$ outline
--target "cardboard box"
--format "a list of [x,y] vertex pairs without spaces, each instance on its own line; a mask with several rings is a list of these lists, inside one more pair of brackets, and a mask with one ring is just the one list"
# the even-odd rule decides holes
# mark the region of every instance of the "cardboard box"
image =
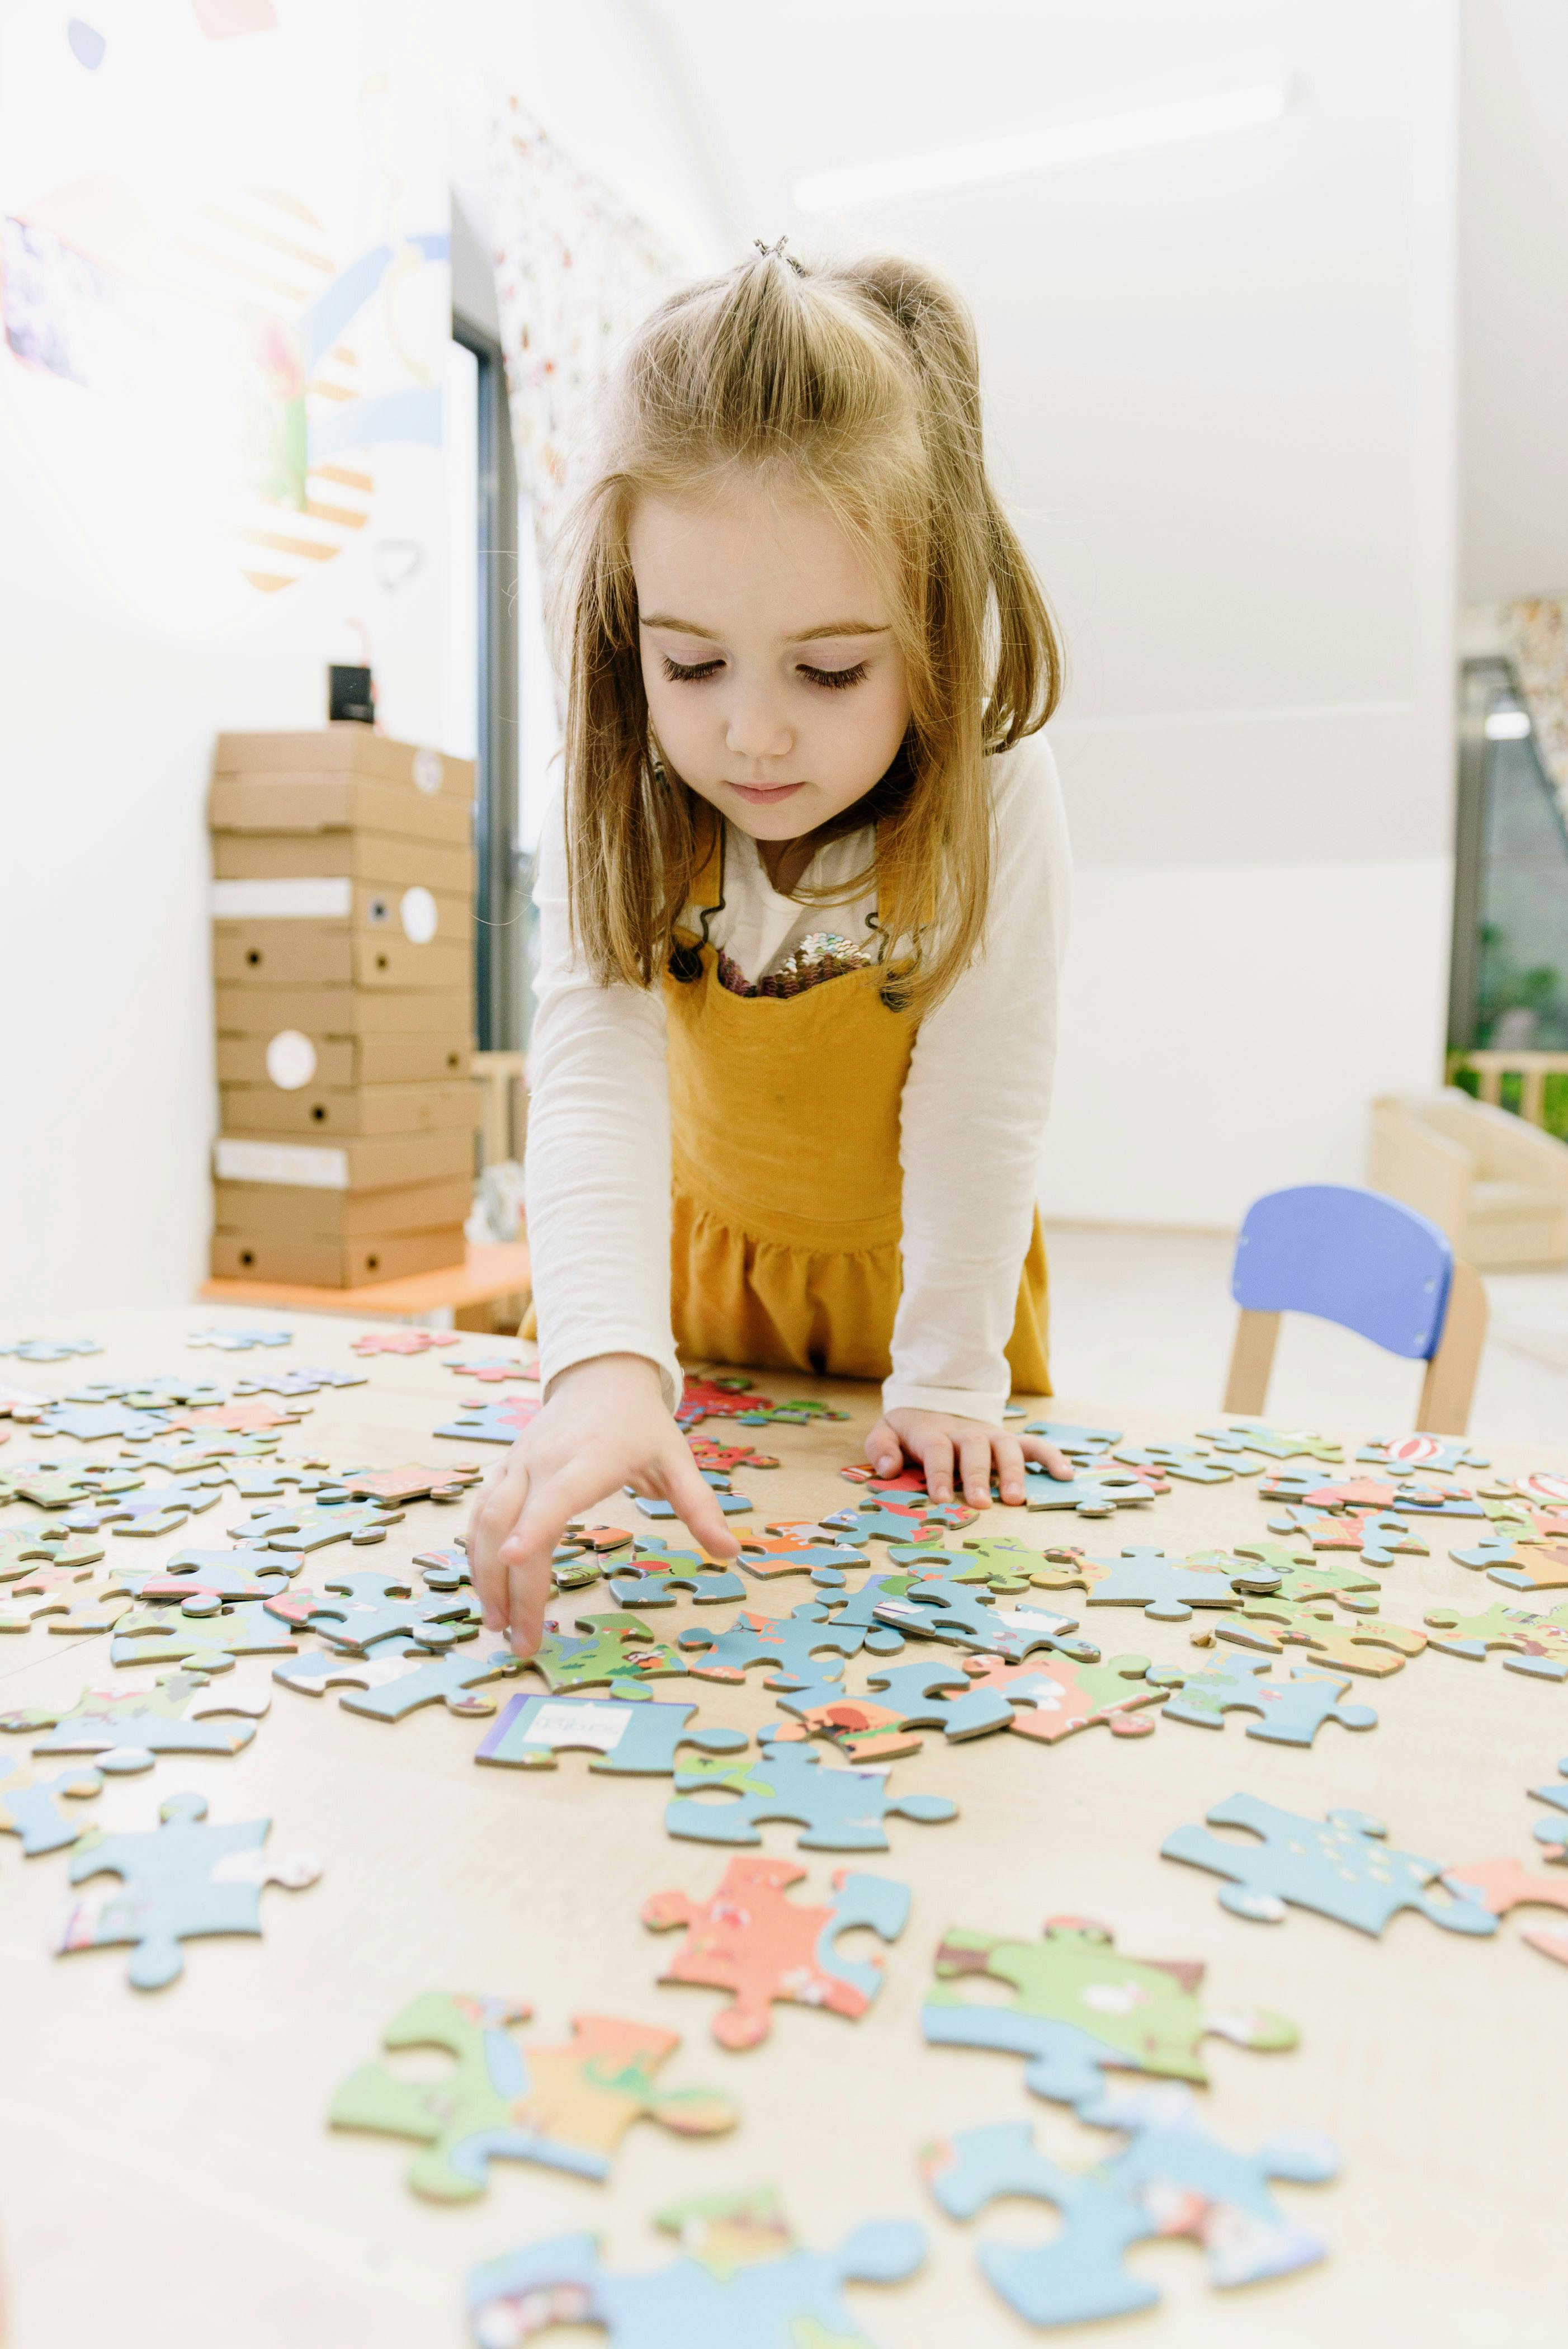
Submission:
[[480,1098],[471,1083],[408,1082],[335,1088],[316,1083],[289,1092],[270,1083],[224,1086],[222,1092],[222,1124],[226,1133],[263,1135],[378,1135],[459,1131],[469,1135],[478,1126]]
[[227,1233],[275,1235],[335,1240],[361,1239],[446,1227],[466,1221],[472,1201],[472,1180],[465,1178],[419,1183],[375,1191],[321,1190],[279,1185],[215,1181],[215,1228]]
[[260,1135],[223,1134],[214,1143],[214,1173],[218,1181],[334,1192],[366,1192],[458,1176],[472,1178],[473,1147],[469,1132],[449,1130],[376,1135],[355,1135],[296,1141],[263,1132]]
[[373,936],[355,936],[345,925],[301,921],[218,922],[214,925],[213,965],[216,980],[303,985],[331,984],[384,988],[462,988],[472,979],[472,949],[469,944],[442,944],[438,937],[418,946],[392,930]]
[[[470,1035],[330,1038],[318,1031],[304,1031],[316,1064],[296,1094],[304,1097],[313,1086],[342,1091],[366,1086],[433,1083],[468,1076],[472,1048]],[[296,1097],[275,1086],[266,1061],[272,1034],[219,1036],[217,1046],[217,1073],[221,1085],[266,1086],[285,1098]]]
[[291,1282],[342,1288],[395,1280],[463,1264],[467,1253],[463,1226],[459,1225],[403,1236],[338,1241],[263,1234],[214,1233],[211,1247],[211,1268],[214,1278]]
[[216,879],[297,879],[308,876],[346,877],[370,889],[403,890],[418,885],[428,888],[441,900],[458,896],[471,903],[476,881],[472,847],[414,842],[380,833],[340,831],[313,833],[213,833],[213,870]]
[[346,722],[306,731],[219,734],[213,765],[214,774],[356,774],[418,789],[422,796],[448,796],[470,803],[475,791],[475,764],[429,749],[396,740],[366,725]]
[[293,988],[242,983],[220,983],[216,988],[216,1024],[220,1034],[270,1036],[288,1028],[328,1037],[472,1035],[471,990],[385,991],[351,987]]
[[339,777],[217,777],[209,794],[209,823],[212,831],[313,833],[349,829],[373,830],[398,838],[458,845],[471,844],[472,819],[469,803],[450,797],[427,797],[415,791],[348,774]]
[[307,926],[336,928],[356,936],[417,940],[434,918],[427,943],[464,946],[472,940],[474,921],[471,900],[467,895],[431,892],[426,883],[402,890],[380,887],[346,876],[299,875],[215,878],[211,885],[211,909],[215,924],[223,929],[258,926],[276,936],[285,929]]

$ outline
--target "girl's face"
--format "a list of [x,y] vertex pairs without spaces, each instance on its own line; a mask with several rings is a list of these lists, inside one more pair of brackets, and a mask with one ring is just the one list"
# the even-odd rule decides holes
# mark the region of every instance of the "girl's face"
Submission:
[[627,535],[639,605],[642,664],[653,733],[665,761],[688,786],[760,843],[799,840],[866,795],[891,765],[912,716],[905,665],[894,639],[888,608],[857,548],[822,505],[757,481],[687,500],[640,499]]

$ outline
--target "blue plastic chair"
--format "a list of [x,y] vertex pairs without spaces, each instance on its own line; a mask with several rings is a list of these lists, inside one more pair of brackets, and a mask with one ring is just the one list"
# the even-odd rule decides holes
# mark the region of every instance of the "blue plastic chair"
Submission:
[[1416,1428],[1419,1433],[1465,1433],[1488,1319],[1485,1289],[1472,1268],[1456,1260],[1449,1240],[1434,1222],[1391,1197],[1346,1185],[1300,1185],[1264,1195],[1250,1207],[1239,1237],[1233,1268],[1232,1293],[1241,1310],[1224,1398],[1225,1410],[1255,1415],[1264,1412],[1282,1311],[1303,1311],[1352,1329],[1386,1350],[1427,1363]]

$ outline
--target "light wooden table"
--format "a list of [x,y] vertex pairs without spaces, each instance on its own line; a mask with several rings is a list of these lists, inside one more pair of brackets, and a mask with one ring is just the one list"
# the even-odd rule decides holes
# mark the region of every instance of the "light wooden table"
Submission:
[[[771,2180],[805,2242],[824,2247],[874,2215],[922,2220],[929,2258],[914,2283],[851,2292],[862,2324],[886,2349],[938,2349],[1034,2338],[989,2292],[973,2263],[980,2234],[1043,2238],[1055,2223],[1043,2206],[1009,2205],[959,2227],[928,2204],[914,2170],[923,2139],[972,2125],[1026,2116],[1058,2158],[1096,2159],[1109,2141],[1023,2091],[1021,2058],[923,2046],[917,2019],[938,1938],[952,1925],[1027,1938],[1052,1914],[1101,1919],[1133,1955],[1204,1960],[1214,2007],[1274,2006],[1299,2023],[1300,2049],[1269,2056],[1209,2040],[1207,2118],[1239,2148],[1289,2127],[1327,2130],[1344,2154],[1336,2185],[1279,2189],[1283,2206],[1332,2246],[1326,2264],[1276,2285],[1212,2293],[1191,2245],[1149,2245],[1131,2258],[1168,2295],[1147,2334],[1181,2349],[1558,2349],[1568,2320],[1568,1972],[1522,1945],[1520,1915],[1479,1944],[1403,1913],[1379,1942],[1298,1910],[1271,1928],[1222,1911],[1216,1878],[1157,1857],[1164,1836],[1239,1789],[1314,1815],[1344,1805],[1382,1816],[1396,1844],[1455,1863],[1504,1852],[1538,1863],[1527,1787],[1551,1779],[1568,1745],[1568,1689],[1429,1651],[1394,1677],[1354,1688],[1382,1717],[1369,1734],[1326,1725],[1310,1752],[1164,1723],[1143,1741],[1090,1729],[1051,1750],[1006,1734],[892,1764],[895,1788],[952,1793],[963,1816],[946,1826],[892,1822],[890,1854],[849,1861],[910,1882],[914,1906],[879,2002],[861,2023],[782,2005],[764,2048],[731,2057],[708,2037],[719,1994],[655,1985],[679,1942],[638,1923],[644,1899],[666,1886],[707,1897],[732,1853],[664,1835],[669,1782],[593,1779],[582,1754],[541,1775],[473,1767],[482,1724],[428,1711],[390,1728],[281,1688],[251,1748],[233,1760],[163,1758],[149,1776],[109,1783],[86,1814],[109,1829],[149,1826],[170,1793],[199,1788],[218,1821],[271,1816],[273,1847],[315,1846],[325,1869],[314,1889],[263,1893],[264,1939],[188,1944],[185,1979],[156,1996],[128,1988],[123,1951],[46,1954],[66,1864],[0,1838],[0,2230],[15,2349],[456,2348],[465,2268],[531,2239],[591,2227],[619,2267],[661,2264],[674,2251],[649,2220],[668,2200]],[[403,2141],[328,2133],[328,2097],[410,1995],[438,1985],[531,2000],[542,2043],[581,2010],[652,2020],[686,2034],[665,2083],[718,2085],[744,2109],[733,2137],[678,2142],[646,2122],[631,2131],[608,2189],[511,2162],[472,2207],[429,2207],[405,2190]],[[467,1389],[442,1363],[504,1342],[480,1338],[418,1358],[369,1357],[367,1386],[323,1395],[283,1448],[350,1464],[464,1455],[429,1433]],[[344,1321],[301,1322],[288,1350],[188,1353],[184,1335],[213,1316],[194,1309],[103,1320],[103,1353],[48,1368],[5,1362],[6,1380],[44,1389],[190,1366],[227,1381],[261,1365],[356,1362]],[[837,1475],[870,1423],[870,1392],[769,1376],[768,1391],[841,1397],[852,1422],[768,1433],[785,1465],[739,1479],[767,1517],[814,1515],[853,1497]],[[1182,1551],[1260,1533],[1266,1511],[1250,1481],[1176,1488],[1150,1509],[1078,1527],[1091,1550],[1144,1539]],[[41,1706],[113,1673],[103,1640],[72,1644],[36,1628],[0,1654],[0,1704]],[[1450,1563],[1437,1526],[1429,1559],[1402,1558],[1386,1574],[1385,1613],[1411,1622],[1444,1598],[1479,1608],[1497,1588]],[[421,1504],[379,1548],[318,1552],[300,1578],[398,1560],[452,1536],[462,1513]],[[1101,1608],[1085,1624],[1105,1651],[1196,1661],[1184,1627]],[[673,1681],[654,1694],[696,1697],[704,1723],[753,1727],[775,1711],[754,1671],[745,1690]],[[110,1563],[216,1542],[232,1496],[163,1543],[112,1542]],[[1068,1534],[1061,1517],[995,1512],[994,1526],[1041,1547]],[[76,1448],[15,1430],[0,1462]],[[809,1585],[758,1585],[755,1604],[783,1612]],[[1061,1398],[1054,1414],[1104,1423],[1107,1404]],[[1184,1423],[1141,1414],[1130,1434],[1190,1435]],[[769,1826],[764,1848],[794,1857],[794,1829]],[[682,1606],[652,1619],[660,1638],[696,1619]],[[840,1862],[803,1853],[814,1893]],[[602,1515],[641,1522],[627,1500]]]

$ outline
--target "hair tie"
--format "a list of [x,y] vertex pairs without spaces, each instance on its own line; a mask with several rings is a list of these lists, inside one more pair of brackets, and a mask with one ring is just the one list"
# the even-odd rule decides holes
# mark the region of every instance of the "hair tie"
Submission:
[[799,275],[804,275],[805,272],[801,264],[786,251],[787,236],[781,235],[771,246],[759,238],[753,239],[756,248],[764,258],[780,258]]

